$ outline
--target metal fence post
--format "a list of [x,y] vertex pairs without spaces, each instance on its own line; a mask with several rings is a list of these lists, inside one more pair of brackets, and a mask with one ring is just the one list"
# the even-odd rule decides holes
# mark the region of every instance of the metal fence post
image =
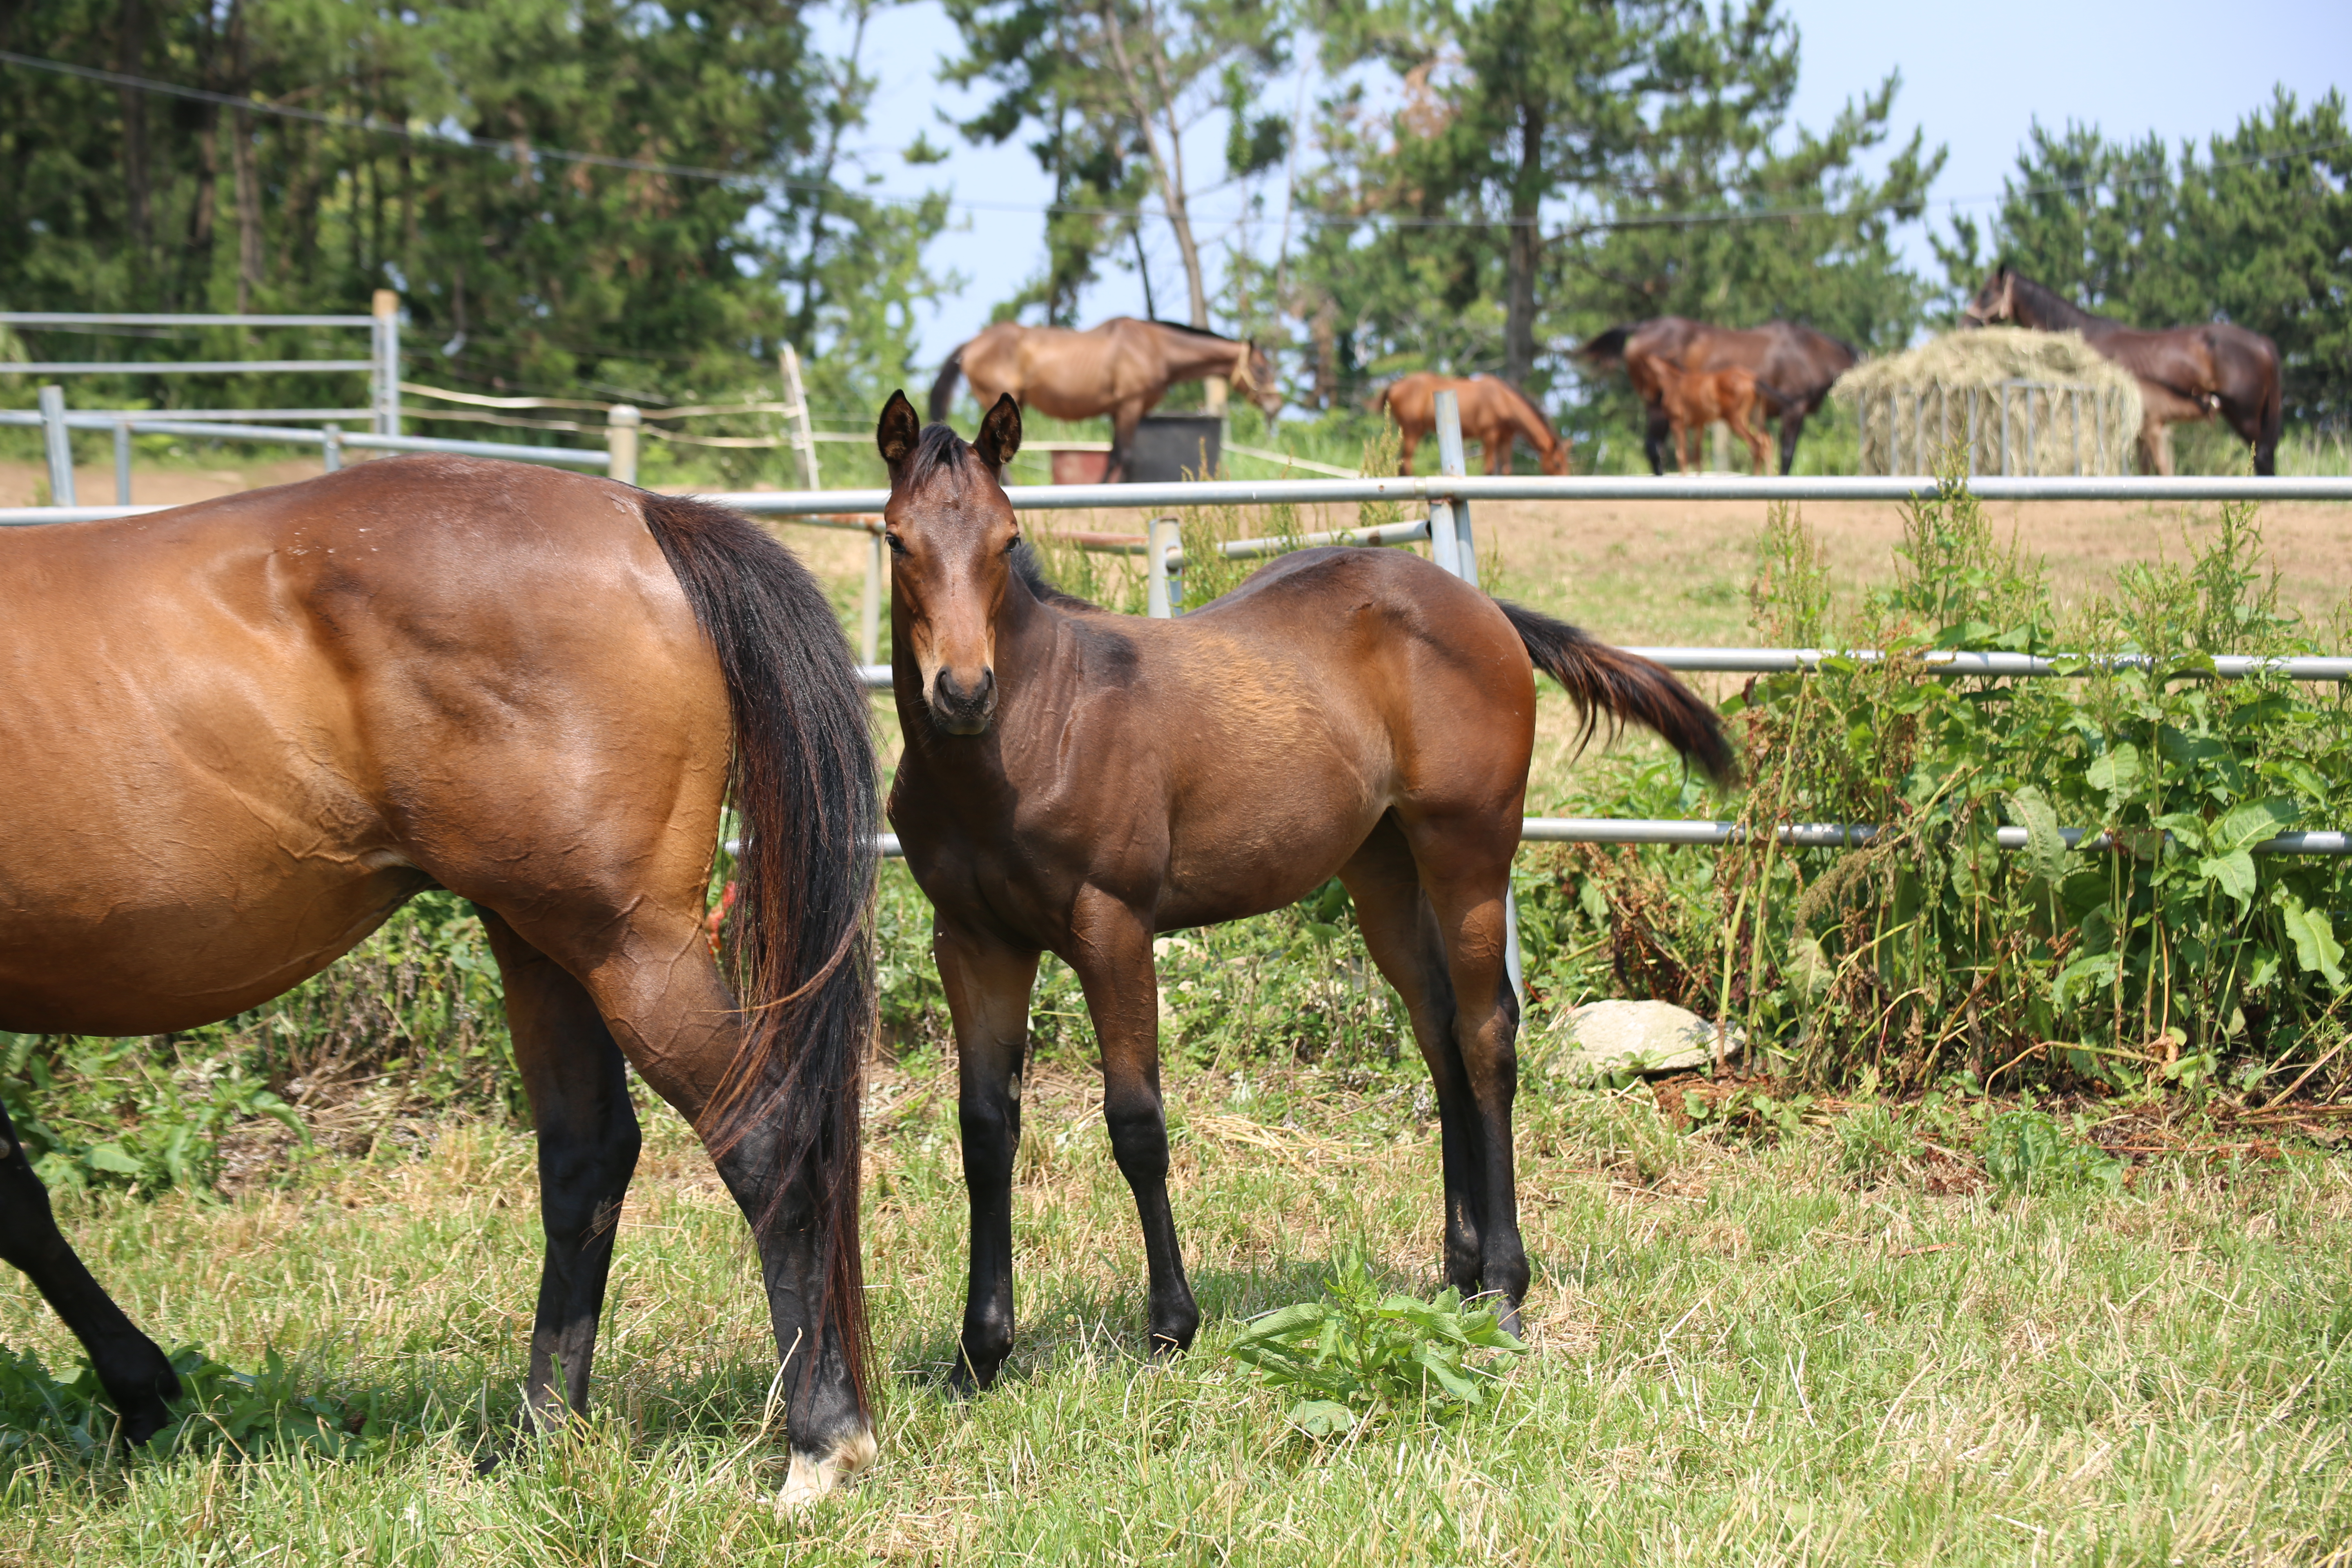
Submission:
[[373,296],[373,342],[375,368],[373,374],[376,434],[391,436],[401,436],[401,408],[399,337],[400,294],[391,289],[377,289]]
[[62,388],[53,384],[39,388],[38,405],[42,420],[50,483],[50,505],[69,507],[77,504],[69,433],[66,421],[66,410]]
[[[1434,418],[1440,447],[1440,472],[1458,475],[1464,471],[1457,395],[1450,390],[1437,392],[1434,402]],[[1433,562],[1452,575],[1462,576],[1454,503],[1448,500],[1433,500],[1430,504],[1430,533]],[[1453,467],[1446,467],[1450,440]]]
[[621,482],[633,485],[636,482],[639,433],[642,423],[641,412],[633,405],[619,404],[612,406],[607,413],[607,438],[610,456],[609,476]]
[[323,427],[322,457],[324,469],[329,472],[339,471],[343,465],[342,453],[342,430],[340,425],[330,425]]
[[[1475,589],[1479,585],[1475,541],[1467,501],[1432,502],[1432,537],[1433,552],[1440,536],[1439,512],[1444,508],[1453,562],[1439,563]],[[1436,394],[1435,415],[1441,474],[1448,479],[1466,476],[1466,463],[1456,395],[1449,390]],[[1504,907],[1506,970],[1516,1003],[1524,1004],[1525,993],[1515,898],[1508,887],[1507,871]]]
[[1147,616],[1155,618],[1172,618],[1177,596],[1172,591],[1167,557],[1171,550],[1181,547],[1181,523],[1175,517],[1153,519],[1148,525],[1146,553],[1147,561]]
[[117,419],[113,430],[115,470],[116,505],[132,505],[131,458],[132,454],[130,423],[127,419]]
[[869,666],[878,662],[878,625],[882,579],[885,569],[885,543],[880,526],[877,524],[871,527],[867,535],[867,558],[861,605],[861,662]]

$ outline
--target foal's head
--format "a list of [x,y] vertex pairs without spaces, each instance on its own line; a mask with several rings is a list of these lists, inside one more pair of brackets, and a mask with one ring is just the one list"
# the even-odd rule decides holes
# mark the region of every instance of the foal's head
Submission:
[[2006,264],[1996,268],[1961,315],[1964,325],[1979,327],[2016,321],[2015,275]]
[[995,617],[1014,574],[1013,555],[1020,542],[1018,521],[997,476],[1022,443],[1018,404],[1006,395],[985,415],[976,441],[969,446],[944,424],[921,428],[913,406],[900,391],[887,402],[877,426],[877,447],[890,472],[891,492],[885,510],[886,539],[892,552],[893,596],[905,607],[907,646],[919,670],[925,702],[935,727],[950,734],[976,735],[987,730],[996,710]]

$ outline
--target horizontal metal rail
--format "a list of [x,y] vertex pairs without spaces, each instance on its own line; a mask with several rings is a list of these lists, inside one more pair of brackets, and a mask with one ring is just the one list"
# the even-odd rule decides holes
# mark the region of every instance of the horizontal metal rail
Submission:
[[[1744,829],[1739,823],[1628,819],[1526,818],[1523,825],[1522,842],[1559,842],[1682,846],[1722,846],[1743,841]],[[1867,843],[1880,829],[1864,825],[1780,825],[1774,835],[1784,847],[1822,848],[1856,847]],[[2352,834],[2330,831],[2287,833],[2249,847],[2251,854],[2336,857],[2352,855]],[[2114,848],[2109,834],[2088,835],[2082,829],[2063,829],[2069,849],[2093,851]],[[2027,831],[2020,826],[1997,829],[1999,848],[2016,851],[2027,847]],[[880,834],[876,844],[882,858],[902,858],[903,849],[898,834]],[[730,855],[739,853],[740,841],[730,839],[724,845]]]
[[[1521,841],[1696,847],[1724,846],[1746,841],[1751,830],[1743,823],[1707,820],[1531,817],[1523,820]],[[1773,835],[1782,846],[1811,848],[1860,847],[1885,830],[1875,824],[1784,824],[1774,826]],[[2352,856],[2352,832],[2299,831],[2279,835],[2246,847],[2252,854]],[[2060,831],[2069,849],[2090,851],[2116,848],[2112,834],[2067,827]],[[2027,828],[2005,826],[1995,830],[1998,846],[2006,850],[2023,849],[2030,841]]]
[[0,312],[0,323],[17,325],[121,325],[220,327],[254,326],[293,326],[372,328],[377,319],[368,315],[229,314],[222,315],[133,313]]
[[[1895,501],[1933,499],[1940,490],[1934,477],[1570,476],[1405,476],[1396,477],[1008,487],[1007,495],[1017,510],[1039,510],[1439,500],[1823,500]],[[2219,477],[2145,476],[2005,478],[1989,475],[1968,481],[1969,493],[1990,500],[2110,500],[2150,503],[2232,501],[2352,501],[2352,476]],[[882,510],[889,496],[887,489],[803,491],[723,492],[705,499],[742,510],[768,515]]]
[[259,360],[176,362],[154,361],[25,362],[0,363],[0,374],[166,374],[316,373],[373,372],[378,367],[373,360]]
[[[2038,656],[1998,651],[1921,650],[1908,656],[1941,673],[1990,677],[2054,677],[2135,669],[2159,670],[2184,678],[2209,674],[2200,662],[2184,662],[2183,657],[2127,654]],[[1817,670],[1825,660],[1841,659],[1862,663],[1880,662],[1888,657],[1883,650],[1676,647],[1628,647],[1623,649],[1680,672],[1778,673]],[[2352,679],[2352,658],[2305,656],[2277,657],[2210,655],[2211,675],[2222,679],[2243,679],[2264,674],[2310,681]]]
[[[94,410],[68,411],[65,423],[73,429],[110,430],[125,422],[142,422],[161,419],[182,423],[327,422],[372,419],[375,411],[366,407],[338,409],[202,409]],[[37,410],[0,410],[0,426],[39,426],[43,421]]]

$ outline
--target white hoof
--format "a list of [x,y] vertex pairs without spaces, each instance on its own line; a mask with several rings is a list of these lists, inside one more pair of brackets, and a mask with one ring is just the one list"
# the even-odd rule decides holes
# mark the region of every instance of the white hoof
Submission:
[[878,1447],[869,1428],[838,1443],[828,1455],[815,1460],[795,1450],[778,1502],[781,1510],[790,1515],[802,1515],[849,1477],[873,1463]]

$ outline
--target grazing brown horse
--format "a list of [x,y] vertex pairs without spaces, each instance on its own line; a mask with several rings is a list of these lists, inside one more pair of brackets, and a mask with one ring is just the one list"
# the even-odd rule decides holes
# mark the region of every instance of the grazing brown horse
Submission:
[[1570,449],[1532,399],[1512,384],[1488,374],[1455,379],[1425,371],[1402,376],[1381,392],[1374,408],[1386,411],[1396,422],[1401,433],[1400,474],[1410,475],[1417,446],[1435,429],[1435,395],[1449,389],[1456,394],[1464,440],[1480,444],[1489,476],[1508,472],[1514,440],[1524,436],[1536,450],[1542,473],[1560,477],[1571,472]]
[[2145,467],[2168,477],[2173,470],[2168,426],[2175,423],[2202,420],[2218,412],[2252,449],[2254,472],[2262,476],[2275,475],[2275,453],[2284,423],[2280,358],[2275,343],[2267,336],[2233,324],[2219,322],[2142,331],[2084,310],[2005,266],[1997,267],[1962,315],[1970,325],[2011,323],[2040,331],[2077,331],[2093,348],[2137,379],[2142,395],[2143,420],[2138,444]]
[[1785,402],[1775,390],[1743,367],[1734,365],[1710,371],[1685,371],[1665,360],[1651,360],[1644,368],[1654,379],[1659,404],[1667,414],[1678,471],[1687,473],[1692,469],[1691,437],[1720,420],[1750,449],[1753,473],[1765,474],[1769,463],[1767,440],[1750,425],[1750,417],[1764,397]]
[[895,694],[906,740],[888,807],[910,868],[935,909],[934,948],[958,1042],[961,1121],[972,1237],[960,1378],[988,1384],[1013,1343],[1010,1196],[1031,990],[1042,952],[1055,952],[1076,971],[1100,1044],[1108,1132],[1139,1212],[1149,1264],[1149,1341],[1159,1351],[1187,1346],[1199,1325],[1166,1190],[1169,1153],[1159,1078],[1153,935],[1281,909],[1337,874],[1351,893],[1371,957],[1405,1001],[1441,1105],[1447,1277],[1502,1294],[1513,1323],[1529,1277],[1517,1225],[1512,1133],[1517,1008],[1504,972],[1505,904],[1532,747],[1538,668],[1564,683],[1588,713],[1647,724],[1719,776],[1733,763],[1713,713],[1665,670],[1551,619],[1496,602],[1407,551],[1317,548],[1281,556],[1228,595],[1173,621],[1121,616],[1053,590],[1036,572],[996,474],[1021,441],[1018,406],[1001,398],[971,447],[895,395],[880,416],[877,445],[888,468]]
[[[737,513],[535,466],[414,456],[149,515],[0,532],[0,646],[9,696],[0,706],[0,1029],[131,1036],[187,1029],[247,1010],[328,967],[415,892],[440,886],[475,903],[500,969],[515,1057],[536,1121],[546,1248],[525,1387],[527,1421],[546,1426],[583,1409],[618,1216],[640,1144],[624,1061],[696,1126],[754,1233],[789,1400],[790,1501],[807,1500],[871,1457],[857,1230],[858,1083],[874,1005],[865,953],[876,814],[866,702],[824,591],[792,556]],[[60,1234],[16,1129],[0,1112],[0,1256],[26,1272],[82,1342],[132,1442],[157,1432],[180,1388],[163,1354],[108,1296]],[[723,970],[702,925],[723,800],[731,798],[743,827],[734,917]]]
[[1256,343],[1171,322],[1118,317],[1084,331],[1058,327],[1030,327],[1008,321],[991,326],[950,353],[931,390],[929,407],[933,422],[946,419],[959,376],[969,380],[976,398],[984,407],[1004,395],[1057,419],[1079,420],[1109,415],[1114,435],[1104,482],[1120,482],[1137,426],[1175,384],[1221,375],[1271,418],[1283,403],[1271,362]]
[[1612,328],[1582,344],[1577,353],[1599,363],[1622,363],[1646,408],[1644,449],[1654,473],[1664,473],[1665,443],[1672,427],[1659,397],[1655,361],[1698,372],[1738,365],[1776,391],[1769,395],[1780,406],[1780,472],[1789,473],[1806,418],[1819,411],[1835,380],[1859,360],[1852,346],[1805,325],[1776,320],[1748,330],[1727,329],[1680,317],[1670,316]]

